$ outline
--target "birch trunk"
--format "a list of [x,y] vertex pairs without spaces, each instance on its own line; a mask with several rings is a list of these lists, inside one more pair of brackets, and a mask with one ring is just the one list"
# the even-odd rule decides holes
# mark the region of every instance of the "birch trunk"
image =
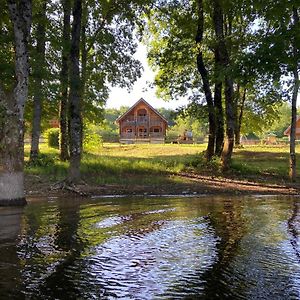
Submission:
[[8,7],[11,21],[13,26],[15,55],[15,75],[16,83],[12,91],[5,91],[0,85],[0,205],[22,205],[26,204],[24,189],[24,109],[28,94],[28,80],[29,74],[28,51],[27,47],[31,24],[31,15],[32,9],[30,0],[24,0],[22,1],[8,1]]
[[82,135],[81,102],[81,87],[79,64],[79,54],[81,26],[82,10],[82,5],[81,0],[74,0],[73,14],[72,35],[71,43],[70,56],[70,86],[69,109],[70,138],[70,164],[68,178],[68,182],[73,183],[77,183],[80,179],[80,167],[82,148]]

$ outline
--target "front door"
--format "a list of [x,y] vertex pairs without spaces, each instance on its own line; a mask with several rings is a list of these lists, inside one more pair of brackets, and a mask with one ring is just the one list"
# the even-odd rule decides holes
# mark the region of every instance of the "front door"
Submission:
[[141,138],[147,138],[148,136],[147,128],[143,127],[139,127],[138,130],[138,137]]

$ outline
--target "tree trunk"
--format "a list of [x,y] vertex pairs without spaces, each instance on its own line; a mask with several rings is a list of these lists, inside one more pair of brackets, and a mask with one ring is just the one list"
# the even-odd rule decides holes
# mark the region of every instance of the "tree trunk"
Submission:
[[225,80],[225,96],[226,118],[226,138],[224,147],[221,158],[222,160],[222,166],[223,170],[227,170],[229,168],[234,145],[234,127],[235,123],[234,114],[233,87],[233,83],[231,79],[226,77]]
[[31,142],[30,161],[34,161],[38,157],[39,151],[39,143],[41,128],[42,101],[43,97],[43,84],[42,82],[45,75],[44,73],[45,59],[45,45],[46,23],[46,12],[47,0],[42,3],[42,4],[37,15],[38,21],[36,36],[36,42],[37,42],[35,55],[36,59],[34,65],[34,71],[33,76],[34,80],[33,84],[34,88],[34,99],[33,118],[32,131]]
[[240,145],[241,133],[240,135],[242,122],[243,116],[244,108],[246,97],[246,88],[244,88],[242,97],[240,105],[240,107],[237,102],[236,107],[237,105],[236,114],[236,118],[235,135],[235,146],[239,147]]
[[69,144],[68,121],[68,102],[69,94],[68,96],[69,78],[69,65],[70,43],[70,26],[71,4],[70,0],[62,0],[63,8],[63,34],[62,38],[63,40],[62,59],[62,63],[60,77],[61,89],[60,110],[59,115],[60,113],[60,158],[63,162],[69,159]]
[[[86,35],[86,30],[88,19],[88,12],[86,4],[85,4],[82,9],[82,16],[81,37],[81,95],[82,99],[84,99],[86,86],[87,76],[87,65],[88,53]],[[82,123],[81,130],[81,146],[83,150],[83,125]]]
[[26,204],[24,189],[24,109],[28,94],[29,65],[28,60],[28,40],[31,24],[31,16],[32,8],[30,0],[17,1],[8,1],[8,7],[11,21],[13,26],[15,55],[15,74],[16,84],[13,91],[7,92],[0,85],[0,205],[22,205]]
[[205,96],[207,103],[208,109],[209,131],[208,144],[206,152],[206,157],[208,161],[212,158],[215,153],[215,143],[216,127],[215,114],[212,93],[210,88],[208,72],[205,66],[201,49],[201,45],[203,38],[204,16],[203,8],[203,4],[202,0],[198,0],[198,24],[197,33],[195,39],[196,43],[198,47],[197,62],[197,68],[201,76],[203,84],[203,88]]
[[213,20],[219,51],[221,71],[219,72],[225,74],[224,82],[225,92],[225,101],[226,123],[226,139],[225,143],[221,157],[223,170],[228,170],[231,159],[234,143],[234,127],[235,123],[234,112],[233,86],[233,82],[229,74],[230,58],[229,54],[228,47],[225,42],[224,33],[224,15],[220,0],[213,0]]
[[214,101],[216,125],[216,140],[215,155],[220,156],[222,152],[224,144],[224,118],[222,102],[222,79],[219,78],[219,74],[221,66],[220,51],[220,47],[219,43],[218,43],[215,49],[215,80]]
[[[295,149],[296,129],[297,107],[297,99],[299,88],[299,74],[298,72],[299,64],[297,60],[297,55],[299,51],[298,47],[297,49],[296,36],[293,41],[293,52],[295,60],[295,65],[293,71],[294,78],[294,82],[292,100],[292,111],[291,122],[290,141],[290,145],[289,176],[292,182],[296,180],[296,154]],[[299,23],[299,17],[297,8],[293,7],[293,18],[294,26],[296,27]]]
[[81,104],[80,106],[81,96],[81,86],[79,64],[79,54],[81,25],[82,11],[82,5],[81,0],[74,0],[73,14],[72,35],[70,54],[70,93],[69,102],[70,146],[70,164],[68,177],[68,181],[72,183],[77,183],[80,179],[80,165],[82,149],[82,143],[81,139],[82,135]]

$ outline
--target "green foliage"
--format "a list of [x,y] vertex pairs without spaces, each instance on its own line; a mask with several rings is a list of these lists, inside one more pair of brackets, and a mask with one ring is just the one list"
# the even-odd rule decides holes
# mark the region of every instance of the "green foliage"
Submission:
[[194,8],[194,1],[184,1],[179,4],[168,1],[162,1],[157,9],[153,8],[148,16],[147,30],[147,34],[143,41],[147,44],[149,50],[148,55],[148,59],[151,66],[156,72],[155,83],[157,90],[157,94],[164,99],[174,99],[178,97],[185,97],[189,93],[195,94],[199,95],[200,77],[197,71],[195,61],[196,53],[195,36],[197,29],[197,22],[195,14],[193,12]]
[[262,138],[268,133],[272,133],[279,137],[283,137],[285,129],[290,125],[290,112],[291,108],[288,103],[282,102],[284,103],[278,103],[266,105],[263,109],[262,107],[258,110],[253,109],[253,106],[249,108],[247,104],[244,110],[244,121],[242,125],[241,133],[244,135],[249,135],[247,134],[253,133],[261,138]]
[[203,173],[209,173],[213,175],[220,175],[221,173],[222,167],[221,160],[218,156],[213,156],[211,160],[209,161],[208,162],[205,156],[205,152],[201,152],[203,153],[199,153],[195,156],[191,157],[191,158],[186,164],[187,169],[192,169],[198,172]]
[[157,110],[167,121],[168,119],[168,125],[170,126],[174,126],[175,124],[176,112],[174,110],[163,108],[158,108]]
[[49,167],[54,166],[56,160],[54,156],[43,153],[39,153],[37,158],[32,161],[28,161],[26,164],[26,167],[30,168],[35,167],[45,167],[45,168]]
[[119,133],[115,131],[107,130],[100,129],[99,134],[101,135],[103,142],[118,142],[119,140]]
[[269,129],[269,131],[274,133],[276,136],[280,138],[284,136],[284,132],[288,127],[290,125],[291,119],[291,108],[289,104],[287,103],[283,103],[278,109],[278,117],[276,118],[275,119],[272,125]]
[[60,132],[59,128],[50,128],[44,132],[44,136],[47,141],[49,147],[56,148],[58,149],[59,147],[59,136]]
[[85,151],[92,151],[96,149],[100,149],[102,146],[102,138],[99,133],[98,127],[97,126],[92,124],[89,124],[85,126],[83,141],[83,147]]
[[175,140],[187,130],[192,132],[194,142],[203,142],[207,133],[207,126],[206,122],[201,119],[199,119],[190,115],[182,116],[183,115],[178,115],[174,121],[174,126],[170,127],[168,131],[167,132],[167,141],[171,141]]

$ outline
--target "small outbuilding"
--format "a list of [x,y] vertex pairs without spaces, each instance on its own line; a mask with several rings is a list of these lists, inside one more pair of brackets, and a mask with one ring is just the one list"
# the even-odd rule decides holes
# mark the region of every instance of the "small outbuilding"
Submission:
[[[296,140],[300,140],[300,116],[297,116],[296,123]],[[291,126],[290,126],[284,131],[284,135],[288,136],[290,140],[290,136]]]
[[142,98],[141,98],[126,112],[124,114],[117,118],[116,123],[119,125],[120,143],[132,144],[133,143],[165,143],[166,131],[168,125],[168,121],[155,109],[147,102]]

